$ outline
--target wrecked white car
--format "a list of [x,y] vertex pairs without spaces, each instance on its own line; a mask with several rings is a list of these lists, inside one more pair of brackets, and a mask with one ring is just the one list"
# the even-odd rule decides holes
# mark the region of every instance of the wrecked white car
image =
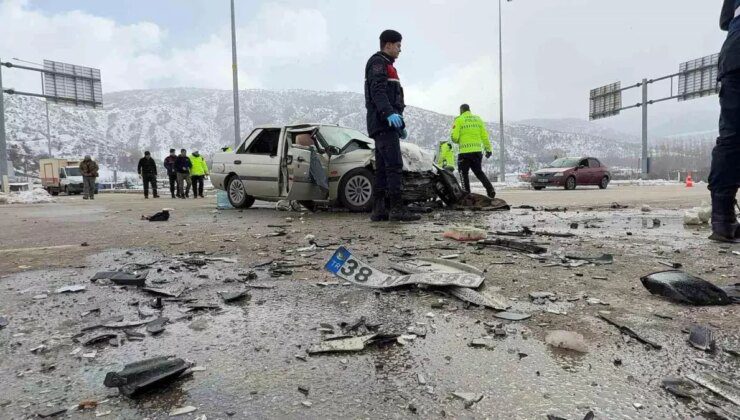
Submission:
[[[215,188],[226,191],[230,202],[235,208],[248,208],[257,200],[271,201],[290,200],[298,201],[309,209],[320,203],[342,206],[354,212],[369,212],[373,204],[374,165],[374,141],[359,131],[334,125],[314,124],[301,124],[285,126],[262,126],[255,128],[235,152],[219,153],[214,156],[211,172],[211,181]],[[408,142],[402,142],[404,198],[408,202],[419,202],[434,199],[436,195],[434,187],[436,172],[431,154]]]

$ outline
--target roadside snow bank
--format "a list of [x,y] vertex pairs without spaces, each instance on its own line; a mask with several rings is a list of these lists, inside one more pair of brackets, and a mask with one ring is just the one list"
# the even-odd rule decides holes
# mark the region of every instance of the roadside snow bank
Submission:
[[37,188],[32,190],[15,193],[15,192],[8,194],[0,193],[0,204],[23,204],[46,203],[50,203],[56,201],[45,189]]

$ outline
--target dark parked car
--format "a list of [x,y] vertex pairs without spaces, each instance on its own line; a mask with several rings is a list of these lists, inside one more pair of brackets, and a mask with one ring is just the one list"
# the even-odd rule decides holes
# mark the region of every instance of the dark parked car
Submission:
[[590,157],[568,157],[557,159],[545,168],[539,170],[532,175],[531,182],[532,187],[536,190],[541,190],[548,186],[563,187],[568,190],[572,190],[581,185],[593,185],[597,186],[601,189],[606,189],[611,179],[608,168],[602,164],[598,159]]

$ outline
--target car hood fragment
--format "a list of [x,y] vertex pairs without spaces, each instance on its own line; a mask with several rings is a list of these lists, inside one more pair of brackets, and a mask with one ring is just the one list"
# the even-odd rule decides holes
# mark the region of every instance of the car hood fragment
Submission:
[[717,305],[727,305],[733,303],[733,300],[728,296],[726,292],[713,284],[699,278],[678,270],[670,270],[651,274],[641,278],[641,281],[644,287],[653,294],[663,296],[672,300],[683,303],[700,306]]

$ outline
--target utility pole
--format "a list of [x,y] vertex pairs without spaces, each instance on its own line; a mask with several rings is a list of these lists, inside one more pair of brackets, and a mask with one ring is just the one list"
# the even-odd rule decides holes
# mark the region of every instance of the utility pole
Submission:
[[235,141],[234,139],[235,151],[237,150],[241,141],[240,130],[240,117],[239,104],[238,81],[238,77],[236,45],[235,15],[234,0],[231,0],[231,24],[232,46],[232,61],[233,83],[234,111],[234,131]]
[[500,110],[500,128],[499,173],[499,182],[505,182],[506,169],[505,160],[505,143],[504,120],[504,110],[503,87],[503,67],[502,60],[503,62],[502,47],[502,9],[501,0],[498,1],[499,15],[498,13],[499,20],[499,90],[500,102],[499,106]]
[[0,58],[0,183],[1,181],[4,192],[9,193],[8,163],[8,158],[6,138],[5,123],[4,96],[4,92],[2,82],[2,61]]

